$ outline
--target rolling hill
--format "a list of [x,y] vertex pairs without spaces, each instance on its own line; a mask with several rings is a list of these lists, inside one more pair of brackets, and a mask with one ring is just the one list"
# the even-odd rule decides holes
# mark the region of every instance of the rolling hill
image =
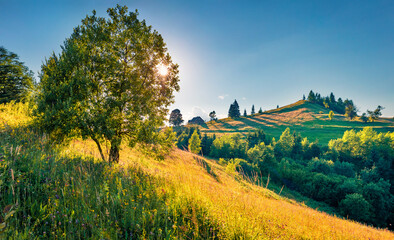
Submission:
[[302,137],[306,137],[311,141],[318,140],[320,144],[326,145],[330,139],[335,139],[341,137],[346,130],[354,129],[359,130],[368,126],[379,132],[394,131],[394,119],[382,118],[374,122],[365,123],[358,120],[349,120],[343,115],[336,113],[331,121],[327,116],[330,110],[319,105],[304,100],[300,100],[292,104],[251,116],[237,118],[237,119],[226,118],[215,121],[210,121],[201,127],[201,132],[209,134],[214,134],[218,135],[236,133],[246,134],[257,129],[262,129],[269,135],[278,139],[282,132],[288,127],[293,131],[300,133]]
[[74,140],[67,145],[56,146],[44,135],[34,130],[30,124],[30,119],[24,114],[28,108],[20,105],[16,107],[9,106],[0,111],[0,141],[0,207],[2,211],[0,218],[0,237],[16,239],[33,239],[37,238],[92,239],[394,239],[393,233],[387,230],[374,228],[321,212],[284,196],[286,189],[273,191],[266,188],[266,183],[256,184],[244,178],[228,165],[221,165],[215,160],[204,158],[185,151],[175,150],[162,161],[155,160],[138,150],[123,146],[120,163],[110,165],[100,160],[98,151],[92,141]]

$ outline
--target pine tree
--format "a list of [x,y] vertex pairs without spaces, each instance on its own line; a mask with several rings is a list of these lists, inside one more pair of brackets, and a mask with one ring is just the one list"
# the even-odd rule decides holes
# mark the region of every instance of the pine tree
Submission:
[[316,96],[312,90],[311,90],[308,96],[307,100],[314,103],[315,101],[316,103]]
[[246,117],[247,117],[247,113],[245,108],[244,111],[243,116]]
[[236,100],[235,100],[233,104],[231,104],[229,109],[228,116],[228,117],[232,118],[236,118],[240,117],[240,113],[239,106]]
[[260,108],[258,112],[259,114],[263,113],[263,111],[261,107]]
[[251,114],[252,115],[256,114],[255,113],[255,109],[254,105],[252,105]]
[[190,139],[189,140],[189,150],[193,153],[198,154],[201,150],[201,141],[198,133],[197,130],[195,130],[192,135]]

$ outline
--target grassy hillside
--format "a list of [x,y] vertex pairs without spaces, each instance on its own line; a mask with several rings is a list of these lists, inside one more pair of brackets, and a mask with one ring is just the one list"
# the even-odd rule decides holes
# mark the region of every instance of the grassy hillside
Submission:
[[331,121],[328,117],[329,110],[317,104],[301,100],[297,102],[280,108],[267,111],[261,114],[255,114],[254,116],[242,117],[235,119],[227,118],[209,122],[200,129],[204,133],[220,135],[226,133],[232,133],[239,132],[244,134],[257,129],[262,129],[268,134],[278,139],[282,132],[288,127],[296,131],[305,137],[312,141],[317,140],[322,144],[327,144],[330,139],[335,139],[341,137],[346,130],[355,129],[361,130],[363,127],[370,126],[379,132],[394,131],[394,119],[382,118],[372,123],[365,123],[358,120],[349,121],[344,115],[339,114],[335,114]]
[[99,160],[97,151],[93,142],[76,140],[65,146],[58,146],[48,141],[47,137],[35,131],[29,124],[31,120],[23,114],[28,110],[24,105],[11,106],[0,109],[0,201],[0,237],[15,239],[34,239],[38,238],[65,239],[241,239],[394,239],[394,234],[386,230],[380,230],[325,214],[283,197],[274,192],[243,179],[230,167],[225,168],[213,160],[200,157],[184,151],[175,150],[163,161],[153,160],[134,149],[123,147],[120,164],[110,166]]

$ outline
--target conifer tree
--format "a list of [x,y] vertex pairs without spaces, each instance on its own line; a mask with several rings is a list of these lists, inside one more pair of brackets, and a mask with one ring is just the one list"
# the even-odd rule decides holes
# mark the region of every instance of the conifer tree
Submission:
[[263,111],[261,107],[260,108],[258,112],[259,114],[263,113]]
[[314,103],[315,101],[316,103],[316,96],[312,90],[311,90],[308,96],[307,100]]
[[228,117],[232,118],[236,118],[240,117],[240,113],[239,106],[236,100],[235,100],[233,104],[231,104],[229,109],[228,116]]
[[247,117],[247,113],[245,108],[244,111],[243,116],[246,117]]
[[255,113],[255,109],[254,105],[252,105],[251,114],[252,115],[256,114]]

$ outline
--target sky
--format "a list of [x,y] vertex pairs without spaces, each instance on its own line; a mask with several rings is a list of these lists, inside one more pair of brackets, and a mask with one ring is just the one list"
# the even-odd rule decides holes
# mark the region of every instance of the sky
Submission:
[[63,42],[80,23],[83,18],[95,9],[98,15],[106,17],[106,10],[119,4],[128,6],[130,11],[138,10],[140,19],[143,19],[163,36],[173,60],[180,65],[180,91],[175,94],[175,102],[169,109],[180,109],[185,122],[195,116],[200,116],[207,120],[209,112],[215,110],[219,118],[227,116],[229,106],[236,99],[239,104],[241,112],[246,108],[248,115],[254,103],[256,111],[260,108],[267,110],[289,104],[299,100],[311,90],[325,96],[333,92],[337,98],[352,99],[361,113],[375,109],[379,104],[384,107],[383,116],[390,117],[394,116],[394,1],[262,1],[200,0],[196,1],[134,0],[125,1],[105,0],[71,0],[65,1],[0,0],[0,45],[20,56],[20,60],[34,72],[37,80],[41,65],[53,52],[60,53]]

